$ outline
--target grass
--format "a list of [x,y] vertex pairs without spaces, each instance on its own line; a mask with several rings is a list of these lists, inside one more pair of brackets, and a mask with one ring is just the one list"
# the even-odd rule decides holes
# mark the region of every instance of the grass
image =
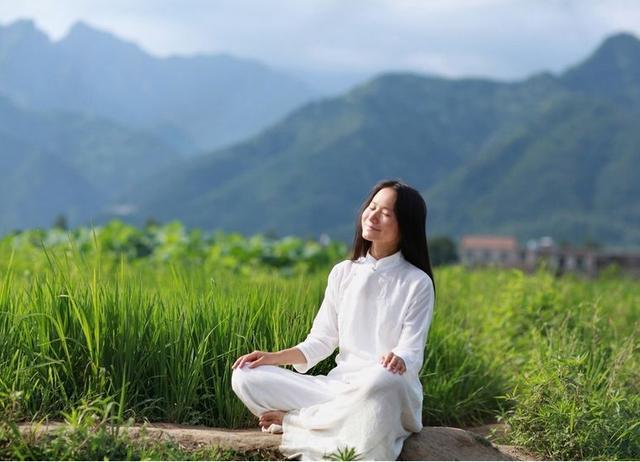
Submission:
[[[72,248],[20,253],[0,245],[0,397],[6,406],[12,396],[20,396],[21,405],[11,413],[15,421],[70,417],[88,403],[107,400],[118,419],[162,421],[233,428],[255,426],[255,419],[235,396],[230,387],[231,366],[239,355],[257,349],[273,351],[289,347],[304,339],[319,306],[329,268],[306,276],[285,277],[261,270],[236,272],[181,259],[160,264],[155,260],[130,260],[104,252],[84,253]],[[593,282],[569,276],[557,280],[544,271],[529,276],[517,271],[484,270],[474,272],[456,266],[436,269],[438,298],[421,377],[424,388],[423,420],[425,424],[467,426],[503,419],[512,426],[511,440],[551,459],[640,459],[639,344],[640,282],[611,274]],[[130,450],[102,434],[100,442],[119,450],[116,456],[147,457],[144,452],[123,453]],[[332,368],[335,355],[314,367],[313,374],[325,374]],[[62,453],[25,452],[26,456],[64,458]],[[358,455],[342,451],[333,456],[350,458]],[[168,452],[156,454],[157,458],[173,458]],[[46,447],[58,447],[53,439]]]
[[[0,392],[23,391],[27,417],[59,416],[82,400],[109,397],[119,404],[122,413],[138,418],[236,428],[254,424],[254,418],[236,398],[230,386],[231,366],[238,356],[254,349],[273,350],[287,348],[304,339],[319,306],[326,282],[326,274],[304,277],[286,278],[270,275],[248,278],[224,272],[207,274],[199,268],[174,266],[135,268],[122,259],[117,266],[107,261],[86,262],[80,257],[63,256],[47,252],[48,265],[38,274],[20,278],[8,268],[4,271],[0,302],[0,341],[6,346],[0,353]],[[436,399],[428,399],[425,413],[438,423],[456,423],[481,421],[498,409],[496,393],[505,388],[497,364],[486,360],[460,335],[442,332],[437,320],[423,378]],[[333,356],[317,366],[313,373],[327,373],[333,366]]]
[[0,418],[0,460],[280,460],[281,456],[277,450],[258,450],[243,452],[215,447],[196,446],[186,447],[176,441],[157,439],[148,434],[144,426],[134,437],[126,430],[132,425],[132,419],[124,423],[114,411],[115,403],[107,399],[103,399],[82,403],[68,413],[64,413],[64,426],[45,432],[39,430],[43,427],[40,423],[34,423],[29,431],[19,430],[12,416],[20,403],[19,395],[3,398],[4,405],[11,403],[10,407],[4,409]]

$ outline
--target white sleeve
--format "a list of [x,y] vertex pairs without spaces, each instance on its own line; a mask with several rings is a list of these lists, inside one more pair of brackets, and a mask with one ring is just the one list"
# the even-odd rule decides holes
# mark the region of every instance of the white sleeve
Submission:
[[293,364],[293,366],[299,373],[304,373],[324,359],[330,356],[334,351],[338,345],[339,340],[337,314],[337,297],[339,282],[339,272],[338,265],[334,266],[329,275],[323,301],[315,318],[310,332],[304,341],[295,346],[302,352],[306,359],[306,363],[298,364]]
[[404,316],[401,334],[397,346],[391,350],[396,355],[400,357],[404,360],[407,370],[418,374],[423,365],[424,353],[427,337],[433,314],[434,296],[433,285],[431,279],[427,277],[417,288],[408,307]]

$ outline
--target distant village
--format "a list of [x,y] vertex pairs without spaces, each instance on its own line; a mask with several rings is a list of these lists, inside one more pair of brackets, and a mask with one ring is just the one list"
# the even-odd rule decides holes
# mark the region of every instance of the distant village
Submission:
[[468,235],[461,238],[458,248],[458,256],[461,263],[467,267],[494,266],[505,268],[517,268],[530,273],[543,265],[559,276],[566,273],[571,273],[594,277],[600,274],[606,269],[631,275],[640,278],[640,252],[603,250],[595,248],[559,246],[549,237],[545,237],[528,241],[525,246],[520,245],[515,237],[509,237],[489,235]]

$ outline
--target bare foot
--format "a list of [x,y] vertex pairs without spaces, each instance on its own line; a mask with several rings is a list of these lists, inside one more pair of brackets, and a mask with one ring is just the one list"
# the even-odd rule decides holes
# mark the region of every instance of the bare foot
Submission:
[[268,411],[261,415],[259,419],[259,426],[268,428],[272,424],[282,425],[283,416],[287,413],[283,411],[275,410],[273,411]]

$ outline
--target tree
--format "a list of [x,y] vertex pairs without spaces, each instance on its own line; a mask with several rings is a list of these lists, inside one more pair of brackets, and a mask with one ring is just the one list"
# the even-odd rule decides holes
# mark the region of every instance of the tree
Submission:
[[66,216],[63,214],[58,214],[54,221],[53,226],[54,229],[58,229],[60,230],[67,231],[68,229],[68,225]]
[[446,236],[436,236],[428,240],[430,259],[433,266],[438,266],[458,262],[458,257],[455,244],[452,239]]
[[148,216],[145,221],[144,226],[144,228],[157,227],[161,225],[160,221],[156,219],[156,218],[152,216]]

